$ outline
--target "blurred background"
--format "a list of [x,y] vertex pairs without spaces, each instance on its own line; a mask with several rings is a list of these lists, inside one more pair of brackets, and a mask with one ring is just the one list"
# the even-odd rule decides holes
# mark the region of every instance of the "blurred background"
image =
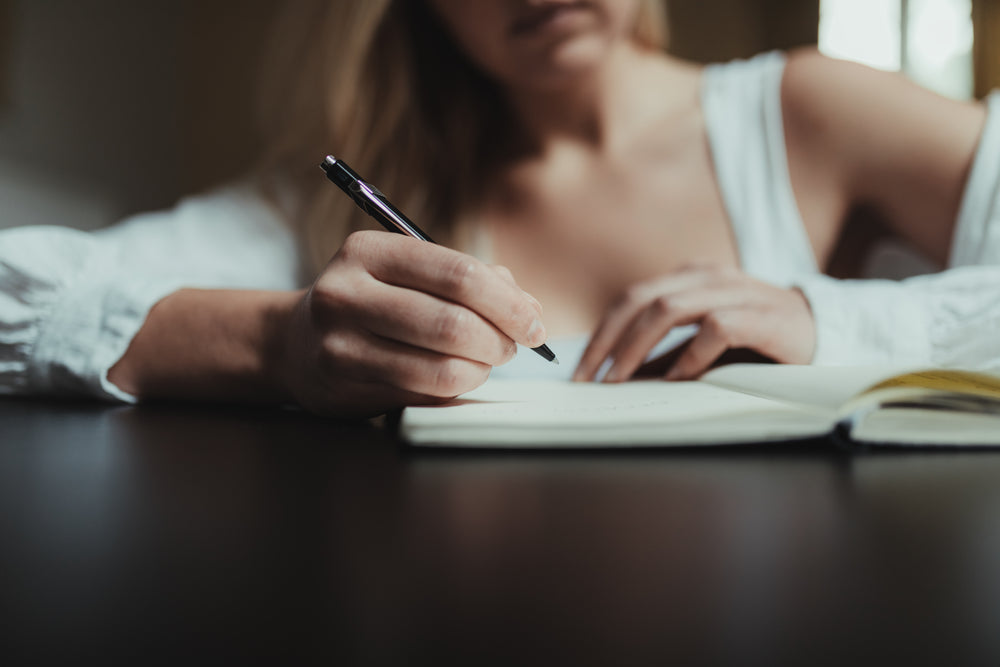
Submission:
[[[0,0],[0,228],[28,224],[61,224],[92,230],[135,212],[169,206],[185,193],[200,191],[238,176],[257,150],[253,112],[253,86],[269,21],[282,0],[243,0],[239,3],[211,0]],[[702,62],[721,61],[813,43],[830,56],[860,61],[879,68],[898,71],[943,94],[960,99],[980,97],[1000,83],[1000,0],[669,0],[670,52]]]

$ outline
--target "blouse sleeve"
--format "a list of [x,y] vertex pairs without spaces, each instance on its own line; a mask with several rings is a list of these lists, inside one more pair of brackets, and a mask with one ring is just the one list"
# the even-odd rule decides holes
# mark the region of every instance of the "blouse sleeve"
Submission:
[[1000,92],[988,97],[988,114],[957,218],[948,269],[939,273],[914,277],[900,281],[868,280],[841,281],[817,274],[796,282],[812,306],[817,329],[817,344],[813,363],[825,365],[878,364],[930,365],[1000,371]]
[[249,289],[295,289],[303,283],[294,235],[278,212],[248,186],[235,186],[183,201],[173,210],[136,216],[100,232],[88,233],[61,227],[23,227],[0,232],[0,394],[85,395],[133,403],[135,399],[108,381],[108,370],[121,358],[152,306],[168,294],[185,287]]

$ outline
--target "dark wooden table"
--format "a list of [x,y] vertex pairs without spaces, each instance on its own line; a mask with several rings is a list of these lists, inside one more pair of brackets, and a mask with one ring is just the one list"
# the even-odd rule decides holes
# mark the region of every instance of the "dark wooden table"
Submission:
[[125,408],[0,399],[0,664],[322,663],[335,665],[454,664],[1000,664],[1000,452],[842,453],[820,442],[746,449],[588,453],[470,453],[406,451],[384,428],[319,419],[284,410],[172,405]]

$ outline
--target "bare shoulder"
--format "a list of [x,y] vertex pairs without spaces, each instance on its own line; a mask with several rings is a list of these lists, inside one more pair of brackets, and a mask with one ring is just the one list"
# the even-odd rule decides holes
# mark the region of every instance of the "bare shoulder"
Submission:
[[951,100],[918,86],[899,73],[881,71],[859,64],[829,58],[812,49],[803,49],[789,53],[782,88],[782,104],[788,126],[807,131],[816,139],[836,142],[867,137],[886,140],[901,139],[918,142],[931,139],[975,141],[983,122],[985,112],[981,104]]
[[813,48],[789,52],[782,85],[782,105],[789,158],[805,169],[823,169],[841,184],[847,206],[861,202],[873,204],[882,211],[895,228],[923,248],[947,247],[951,226],[985,118],[985,108],[978,102],[952,100],[920,87],[901,75],[823,56]]

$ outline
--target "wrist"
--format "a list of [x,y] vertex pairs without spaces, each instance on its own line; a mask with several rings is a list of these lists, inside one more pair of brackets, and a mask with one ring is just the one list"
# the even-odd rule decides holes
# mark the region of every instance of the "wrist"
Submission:
[[273,403],[291,400],[279,374],[284,360],[285,332],[300,295],[296,292],[182,289],[169,295],[153,306],[125,353],[108,374],[110,382],[142,399],[162,398]]
[[274,402],[287,403],[298,403],[294,392],[295,360],[295,350],[301,343],[293,332],[298,329],[295,325],[306,290],[270,293],[269,303],[261,310],[260,334],[256,375],[261,386],[266,387]]

